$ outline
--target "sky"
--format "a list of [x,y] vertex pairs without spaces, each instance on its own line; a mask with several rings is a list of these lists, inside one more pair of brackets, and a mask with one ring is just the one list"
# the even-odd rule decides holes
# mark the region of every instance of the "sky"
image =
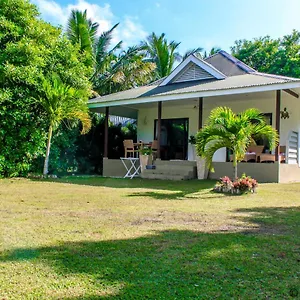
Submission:
[[110,29],[115,23],[120,23],[114,36],[114,43],[122,39],[124,47],[138,44],[152,32],[158,34],[165,33],[168,40],[174,40],[181,43],[179,49],[181,53],[193,48],[202,47],[209,50],[216,45],[226,51],[230,51],[230,47],[234,45],[235,40],[248,39],[268,35],[275,38],[291,33],[294,28],[300,31],[300,0],[209,0],[129,0],[30,0],[39,7],[43,19],[55,25],[61,25],[64,29],[71,9],[87,10],[88,17],[100,24],[100,32]]

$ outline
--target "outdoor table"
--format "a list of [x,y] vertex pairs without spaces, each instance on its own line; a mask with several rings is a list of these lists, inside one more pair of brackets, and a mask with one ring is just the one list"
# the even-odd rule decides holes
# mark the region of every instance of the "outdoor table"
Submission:
[[151,143],[139,142],[135,143],[133,143],[135,147],[140,148],[138,149],[145,147],[151,147]]
[[[129,157],[127,158],[122,157],[120,158],[127,172],[123,178],[130,178],[137,177],[140,173],[141,168],[140,163],[140,159],[138,158]],[[129,166],[127,166],[126,161],[130,162],[129,163]]]

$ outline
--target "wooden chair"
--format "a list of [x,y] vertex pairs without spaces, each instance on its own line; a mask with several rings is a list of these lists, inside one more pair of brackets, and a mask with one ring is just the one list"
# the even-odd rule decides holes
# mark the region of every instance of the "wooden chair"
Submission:
[[[260,162],[268,162],[275,163],[275,155],[273,154],[266,154],[264,153],[260,155]],[[286,146],[280,146],[279,155],[279,162],[281,163],[285,163],[286,161]]]
[[[252,161],[256,162],[258,161],[258,157],[260,157],[264,148],[264,146],[262,145],[252,145],[247,148],[247,152],[244,157],[241,161],[244,162],[248,162]],[[233,159],[233,155],[230,155],[230,161],[234,160]]]
[[135,149],[134,145],[133,140],[124,140],[123,143],[124,146],[125,158],[129,157],[128,156],[129,153],[131,157],[135,157],[135,153],[138,153],[138,149]]
[[258,160],[258,159],[262,153],[264,148],[264,145],[252,145],[248,147],[247,152],[247,153],[242,161],[249,162],[254,160],[256,163]]

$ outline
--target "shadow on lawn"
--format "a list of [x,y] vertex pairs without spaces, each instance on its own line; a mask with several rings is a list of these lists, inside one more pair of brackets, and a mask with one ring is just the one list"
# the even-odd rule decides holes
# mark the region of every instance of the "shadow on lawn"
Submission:
[[[235,195],[223,193],[217,193],[208,188],[204,188],[198,189],[200,188],[193,190],[186,189],[185,191],[173,191],[165,192],[157,191],[136,192],[126,195],[129,197],[150,197],[154,199],[161,200],[176,200],[195,199],[199,200],[200,199],[210,199],[208,200],[216,199],[220,200],[221,198],[240,197],[244,195]],[[211,187],[212,188],[213,184]]]
[[[300,292],[299,275],[300,250],[299,239],[300,206],[294,208],[256,208],[236,211],[253,215],[248,217],[240,217],[240,221],[256,223],[258,228],[252,231],[250,235],[245,232],[207,233],[196,232],[185,230],[171,230],[158,232],[153,235],[132,239],[92,242],[88,241],[78,242],[66,242],[57,246],[32,249],[16,249],[0,256],[1,261],[24,261],[45,262],[64,277],[75,274],[79,275],[83,284],[87,282],[90,286],[83,295],[67,299],[193,299],[232,298],[253,299],[260,298],[267,299],[276,298],[286,299]],[[260,229],[267,225],[275,226],[279,234],[274,231],[270,234]],[[281,226],[288,230],[282,235]]]
[[51,182],[65,183],[70,184],[83,185],[103,187],[115,188],[120,189],[124,188],[129,189],[150,189],[167,191],[166,193],[162,192],[147,192],[139,192],[130,194],[129,196],[134,197],[147,196],[152,197],[156,199],[177,199],[184,198],[186,195],[196,193],[203,190],[212,189],[216,182],[215,180],[196,180],[180,181],[158,180],[151,180],[136,178],[132,180],[131,179],[115,178],[95,177],[91,176],[81,177],[66,177],[55,179],[48,179],[44,180],[36,179],[31,179],[36,181]]

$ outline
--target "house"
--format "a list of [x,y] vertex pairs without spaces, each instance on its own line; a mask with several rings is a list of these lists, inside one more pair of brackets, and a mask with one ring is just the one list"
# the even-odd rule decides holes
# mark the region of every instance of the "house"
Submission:
[[[107,122],[109,114],[119,116],[137,119],[137,139],[146,142],[150,142],[157,138],[161,146],[158,150],[158,164],[161,170],[161,174],[149,173],[149,178],[163,178],[172,173],[178,179],[188,178],[188,176],[183,176],[184,172],[191,175],[190,169],[195,167],[195,157],[192,145],[188,143],[189,136],[194,135],[204,124],[212,109],[219,106],[226,106],[231,108],[237,113],[252,107],[256,108],[265,114],[267,122],[277,129],[280,135],[280,146],[285,146],[285,163],[280,163],[280,150],[279,146],[274,153],[275,163],[239,163],[239,175],[244,172],[262,182],[281,182],[300,181],[299,137],[300,123],[300,79],[262,73],[258,72],[222,50],[204,60],[191,55],[178,65],[169,76],[148,85],[92,99],[89,103],[90,110],[107,114]],[[215,172],[209,174],[210,178],[218,178],[224,175],[232,174],[232,165],[229,161],[229,152],[225,148],[217,151],[213,157]],[[119,160],[112,160],[108,158],[106,137],[103,171],[105,176],[121,176],[125,172]]]

